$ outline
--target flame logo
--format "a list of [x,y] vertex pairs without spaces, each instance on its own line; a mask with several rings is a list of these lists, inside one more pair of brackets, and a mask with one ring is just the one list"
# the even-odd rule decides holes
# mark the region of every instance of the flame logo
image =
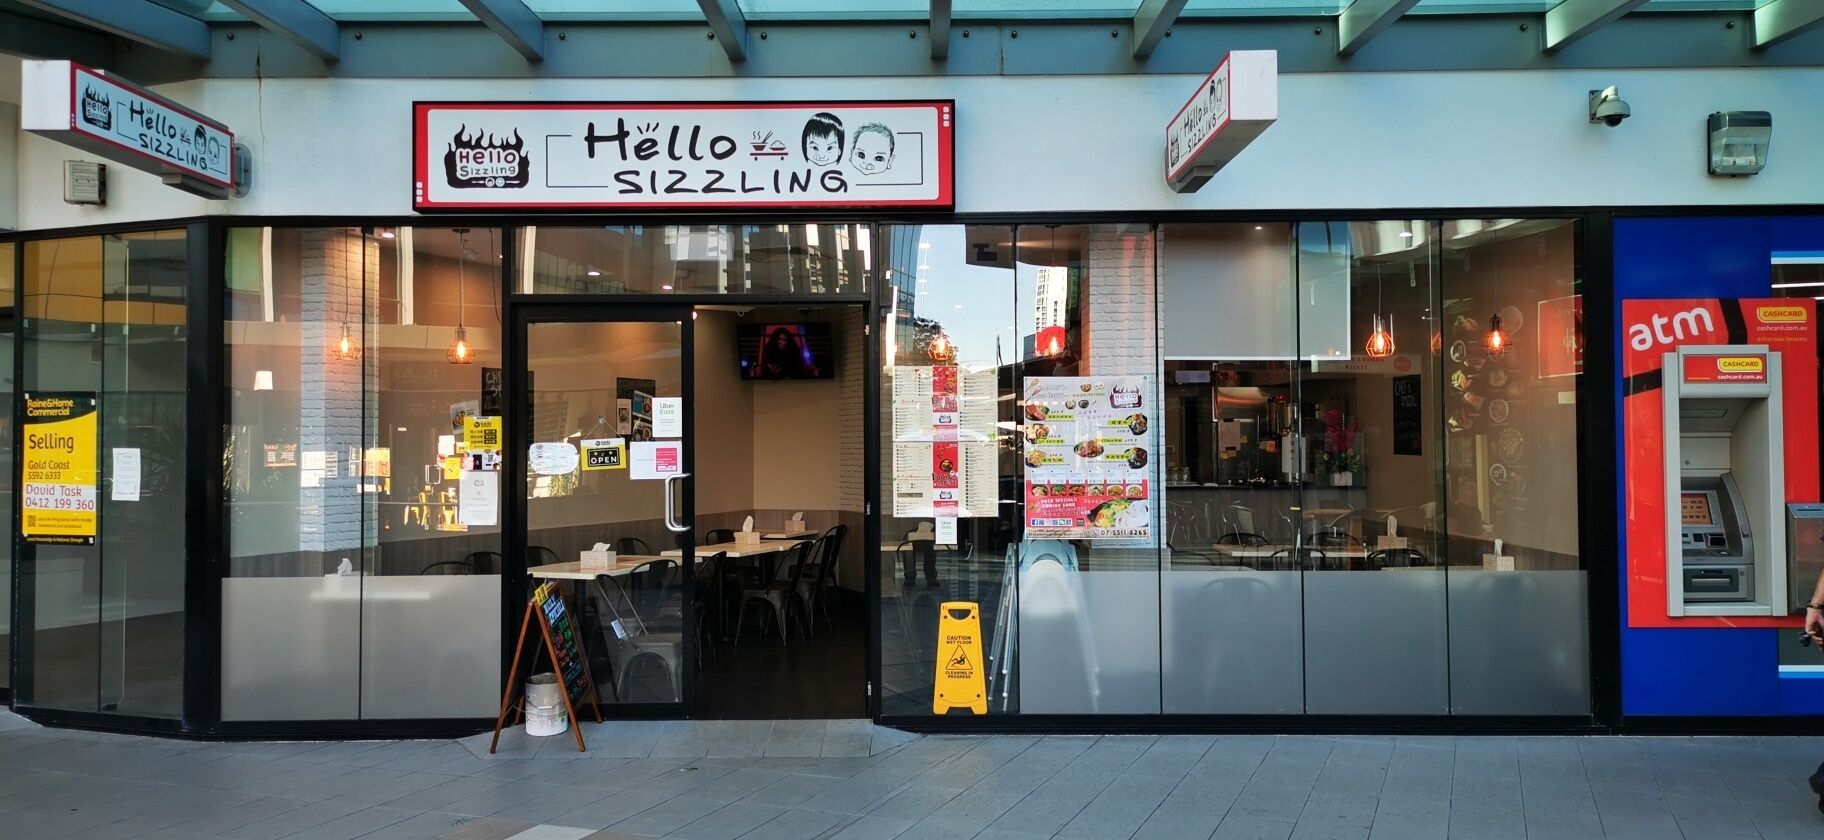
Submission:
[[90,124],[102,130],[111,130],[111,101],[106,95],[91,87],[84,89],[82,96],[82,105],[83,119]]
[[472,136],[464,123],[453,135],[444,156],[447,183],[454,188],[524,188],[529,182],[529,156],[524,153],[524,141],[516,127],[510,138],[478,129]]

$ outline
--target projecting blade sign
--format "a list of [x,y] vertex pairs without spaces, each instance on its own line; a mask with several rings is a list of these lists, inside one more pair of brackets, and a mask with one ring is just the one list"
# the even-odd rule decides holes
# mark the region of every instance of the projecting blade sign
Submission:
[[109,73],[61,60],[22,62],[22,128],[113,161],[160,176],[168,185],[216,200],[243,193],[248,182],[244,150],[237,152],[233,133],[224,124]]
[[420,210],[500,208],[642,208],[646,209],[851,207],[941,209],[953,207],[953,102],[756,103],[416,103],[414,206]]

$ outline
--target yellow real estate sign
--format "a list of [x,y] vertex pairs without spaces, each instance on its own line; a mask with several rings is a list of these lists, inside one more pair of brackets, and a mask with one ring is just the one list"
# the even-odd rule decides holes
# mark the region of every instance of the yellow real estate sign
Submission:
[[21,533],[27,542],[92,545],[97,533],[97,466],[98,408],[94,392],[33,392],[24,394],[23,445],[21,456]]

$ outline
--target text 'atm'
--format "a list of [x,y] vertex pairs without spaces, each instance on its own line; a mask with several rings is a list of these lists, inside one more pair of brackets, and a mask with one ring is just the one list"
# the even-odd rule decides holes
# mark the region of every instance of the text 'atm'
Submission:
[[1663,356],[1668,615],[1771,616],[1786,614],[1788,585],[1785,516],[1784,436],[1780,355],[1761,345],[1683,346]]

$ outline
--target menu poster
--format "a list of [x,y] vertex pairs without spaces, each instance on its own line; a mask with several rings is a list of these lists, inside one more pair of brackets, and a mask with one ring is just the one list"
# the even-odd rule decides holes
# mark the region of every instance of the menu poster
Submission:
[[996,426],[998,383],[995,370],[969,372],[952,365],[896,367],[892,373],[892,474],[893,516],[901,518],[925,518],[937,516],[996,516],[998,509],[998,430]]
[[959,472],[959,447],[956,441],[941,441],[932,443],[932,487],[940,489],[956,489],[960,487]]
[[1151,540],[1154,520],[1150,495],[1150,431],[1155,422],[1146,395],[1151,393],[1148,376],[1028,377],[1024,395],[1022,433],[1025,440],[1025,509],[1027,538],[1126,540]]

